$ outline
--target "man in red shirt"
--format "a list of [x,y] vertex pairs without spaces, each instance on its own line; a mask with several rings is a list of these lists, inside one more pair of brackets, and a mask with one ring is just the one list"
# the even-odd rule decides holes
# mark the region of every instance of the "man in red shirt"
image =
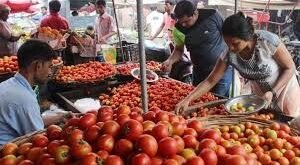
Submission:
[[57,0],[51,0],[49,3],[49,5],[50,15],[47,16],[42,19],[40,27],[49,27],[53,29],[61,30],[65,30],[69,29],[69,25],[67,20],[58,13],[59,12],[61,7],[61,3]]

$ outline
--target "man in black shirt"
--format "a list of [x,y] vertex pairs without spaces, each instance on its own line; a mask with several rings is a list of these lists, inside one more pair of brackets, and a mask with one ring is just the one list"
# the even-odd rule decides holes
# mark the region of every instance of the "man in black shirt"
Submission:
[[[173,64],[180,59],[185,46],[190,53],[192,64],[193,62],[193,85],[196,86],[205,79],[206,79],[212,70],[216,63],[218,58],[223,54],[227,52],[227,46],[222,37],[221,31],[223,20],[219,13],[213,9],[197,9],[195,5],[191,1],[185,0],[181,0],[176,6],[174,12],[177,22],[175,26],[177,30],[184,34],[184,43],[181,45],[176,43],[176,47],[169,59],[164,62],[163,65],[166,70],[169,71]],[[232,78],[232,69],[233,68],[229,67],[226,72],[224,76],[215,87],[212,92],[224,96],[228,96]],[[173,35],[177,35],[174,32]]]

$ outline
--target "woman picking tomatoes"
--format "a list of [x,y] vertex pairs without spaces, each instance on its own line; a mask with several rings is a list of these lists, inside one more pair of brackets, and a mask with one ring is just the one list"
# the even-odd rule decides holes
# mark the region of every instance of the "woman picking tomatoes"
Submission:
[[263,97],[268,103],[276,109],[283,111],[284,114],[295,117],[299,114],[300,108],[300,89],[296,77],[296,69],[290,54],[284,45],[275,34],[263,30],[255,31],[252,22],[252,18],[246,16],[241,12],[228,17],[225,21],[222,28],[224,39],[229,48],[228,52],[219,58],[213,70],[207,78],[196,87],[192,93],[176,105],[175,111],[179,113],[183,112],[188,106],[190,102],[207,92],[215,86],[222,77],[227,67],[231,65],[237,69],[242,76],[251,81],[252,91],[256,94]]

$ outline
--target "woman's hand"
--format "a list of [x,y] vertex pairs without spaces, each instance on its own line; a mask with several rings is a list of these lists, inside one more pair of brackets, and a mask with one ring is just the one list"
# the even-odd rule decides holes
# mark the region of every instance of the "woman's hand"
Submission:
[[183,113],[188,107],[190,102],[190,99],[186,98],[184,99],[178,103],[175,107],[175,114],[179,115]]
[[273,93],[270,91],[269,91],[265,93],[263,97],[263,98],[267,103],[265,107],[266,108],[268,108],[272,102],[273,97]]

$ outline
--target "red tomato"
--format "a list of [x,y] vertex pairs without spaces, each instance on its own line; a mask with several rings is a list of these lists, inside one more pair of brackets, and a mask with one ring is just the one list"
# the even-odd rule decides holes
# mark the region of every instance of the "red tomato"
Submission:
[[149,107],[149,112],[152,111],[156,113],[157,113],[162,110],[158,107],[154,106],[150,108]]
[[[18,152],[17,150],[18,154],[22,155],[26,155],[28,151],[32,148],[32,143],[25,143],[21,144],[18,148]],[[4,150],[5,149],[2,149],[2,155]]]
[[60,164],[64,164],[69,163],[69,162],[71,158],[70,147],[66,145],[61,145],[63,146],[59,146],[56,150],[55,157],[54,155],[55,161],[56,163]]
[[280,129],[284,131],[288,134],[289,134],[291,130],[289,126],[286,124],[281,124],[280,127]]
[[125,123],[124,124],[122,127],[122,129],[123,137],[129,140],[134,141],[143,133],[143,127],[141,123],[135,120],[131,119]]
[[149,111],[143,114],[144,121],[145,120],[154,121],[155,117],[156,117],[156,113],[154,111],[150,111],[149,109]]
[[287,158],[288,160],[292,160],[296,155],[294,151],[292,150],[288,150],[284,152],[283,156]]
[[239,145],[235,145],[226,149],[227,153],[233,155],[246,155],[246,152],[244,147]]
[[168,113],[164,111],[161,111],[156,114],[156,119],[155,117],[156,121],[156,122],[163,121],[169,121],[169,117]]
[[188,161],[184,164],[187,165],[205,165],[205,164],[202,158],[197,156],[195,156],[187,160]]
[[175,135],[182,136],[184,132],[185,127],[184,126],[184,125],[178,122],[174,122],[172,123],[173,131],[174,136]]
[[257,165],[258,163],[257,159],[255,159],[252,157],[248,155],[245,155],[244,157],[246,161],[248,164],[249,165]]
[[92,152],[92,148],[86,141],[82,140],[79,141],[74,143],[72,143],[71,150],[71,154],[76,158],[82,158],[88,154],[88,153]]
[[34,147],[45,147],[47,146],[49,141],[47,137],[41,134],[36,134],[38,135],[34,135],[31,139],[32,143]]
[[162,139],[161,139],[158,144],[158,151],[161,156],[166,157],[174,155],[176,155],[177,151],[177,144],[176,140],[170,137],[166,137]]
[[113,150],[114,144],[114,139],[111,135],[105,134],[101,136],[97,139],[97,148],[100,150],[105,150],[109,152],[111,152]]
[[40,156],[39,157],[35,163],[39,165],[41,165],[46,159],[51,158],[51,155],[47,153],[46,153],[44,154],[43,154]]
[[203,160],[206,165],[217,165],[218,159],[217,155],[216,154],[212,149],[206,148],[202,150],[199,155]]
[[97,139],[100,135],[100,130],[101,130],[99,126],[95,125],[94,125],[90,127],[86,130],[85,129],[84,135],[84,139],[89,142],[93,142],[97,140]]
[[19,165],[34,165],[34,163],[30,160],[23,160],[19,163],[17,164]]
[[237,155],[231,155],[226,158],[228,159],[226,159],[224,164],[227,165],[248,165],[247,162],[243,156]]
[[113,113],[109,112],[104,112],[106,111],[102,112],[98,112],[97,119],[98,122],[104,122],[110,120],[114,119],[113,118]]
[[148,133],[151,134],[152,130],[156,124],[154,122],[147,120],[145,121],[144,121],[142,125],[143,125],[144,133]]
[[16,165],[17,163],[17,159],[15,155],[7,155],[2,158],[0,160],[1,165]]
[[124,126],[122,125],[130,119],[130,117],[126,114],[121,114],[117,117],[117,121],[121,127],[122,126]]
[[47,127],[47,136],[49,139],[50,140],[57,140],[61,139],[62,130],[63,129],[56,125],[51,125]]
[[152,159],[151,157],[151,165],[160,165],[164,162],[163,161],[162,159],[157,157],[153,157]]
[[184,131],[183,135],[191,135],[197,137],[198,135],[196,131],[192,128],[186,128]]
[[31,148],[28,152],[26,156],[27,159],[32,161],[36,161],[38,158],[42,153],[42,148],[40,147],[34,147],[32,148]]
[[112,108],[109,106],[103,106],[98,110],[98,114],[101,113],[108,113],[106,112],[110,113],[113,113],[114,112]]
[[184,143],[186,148],[191,148],[196,149],[197,146],[199,142],[197,141],[196,137],[195,137],[191,135],[186,135],[183,137]]
[[110,121],[106,121],[103,126],[101,130],[102,133],[104,134],[108,134],[114,136],[112,137],[116,137],[119,133],[120,129],[120,125],[116,122],[112,120],[108,120]]
[[259,158],[260,163],[262,163],[264,165],[270,164],[272,162],[271,157],[267,154],[265,154],[260,157]]
[[174,155],[169,158],[173,159],[177,161],[179,165],[186,163],[186,159],[183,157],[179,155]]
[[153,136],[145,134],[141,135],[140,135],[137,140],[136,145],[138,151],[141,152],[145,153],[146,154],[151,157],[154,157],[156,154],[158,149],[158,145],[156,140]]
[[217,156],[221,156],[226,154],[226,150],[223,146],[219,145],[218,144],[216,151]]
[[118,156],[114,155],[109,155],[106,160],[105,159],[104,165],[124,165],[124,163],[122,159]]
[[95,114],[89,113],[87,113],[81,117],[79,123],[79,127],[84,130],[90,127],[91,126],[96,124],[97,120],[97,118]]
[[171,159],[168,159],[164,160],[162,165],[178,165],[180,164],[176,161],[178,160]]
[[151,160],[148,155],[144,153],[141,153],[136,155],[132,158],[131,165],[151,165]]
[[211,129],[207,129],[203,131],[200,135],[198,140],[207,139],[205,138],[212,139],[218,144],[221,142],[221,137],[219,133],[215,130]]
[[143,116],[136,112],[131,112],[131,114],[129,115],[131,119],[136,120],[141,123],[144,121],[143,117],[141,117]]
[[133,143],[130,141],[126,139],[121,139],[115,143],[114,148],[114,152],[118,155],[123,156],[121,157],[126,157],[126,156],[133,151]]
[[47,147],[47,151],[50,155],[55,156],[56,150],[61,144],[62,143],[58,140],[54,140],[50,142]]
[[65,127],[72,126],[78,126],[80,119],[76,117],[69,119],[67,122]]
[[213,150],[215,150],[217,147],[217,145],[215,141],[211,139],[204,139],[202,140],[201,140],[198,146],[198,149],[201,150],[205,148],[209,148]]
[[94,153],[88,153],[88,154],[84,156],[81,160],[81,163],[79,164],[84,165],[96,165],[101,164],[103,160],[96,154]]
[[131,112],[130,107],[125,105],[120,105],[122,106],[119,106],[116,112],[117,115],[120,116],[118,115],[124,114],[129,115]]
[[178,135],[174,135],[173,138],[176,140],[177,144],[177,153],[181,153],[185,147],[185,143],[183,139],[179,136]]
[[163,138],[168,137],[169,135],[169,133],[168,126],[167,126],[164,124],[157,124],[157,125],[153,127],[151,134],[155,137],[155,139],[159,141],[160,140]]
[[108,152],[104,150],[101,150],[97,152],[97,154],[100,158],[105,160],[109,155],[109,153]]
[[200,121],[196,120],[194,120],[190,121],[187,125],[188,128],[193,128],[197,133],[201,133],[201,132],[203,128],[202,123]]
[[18,150],[18,146],[14,143],[8,143],[4,145],[3,146],[2,151],[1,149],[2,154],[1,156],[11,155],[15,155],[16,154]]
[[69,143],[71,143],[82,140],[84,138],[83,131],[82,131],[79,129],[75,129],[71,131],[69,135],[66,136],[68,136],[67,138],[69,139],[67,139]]

